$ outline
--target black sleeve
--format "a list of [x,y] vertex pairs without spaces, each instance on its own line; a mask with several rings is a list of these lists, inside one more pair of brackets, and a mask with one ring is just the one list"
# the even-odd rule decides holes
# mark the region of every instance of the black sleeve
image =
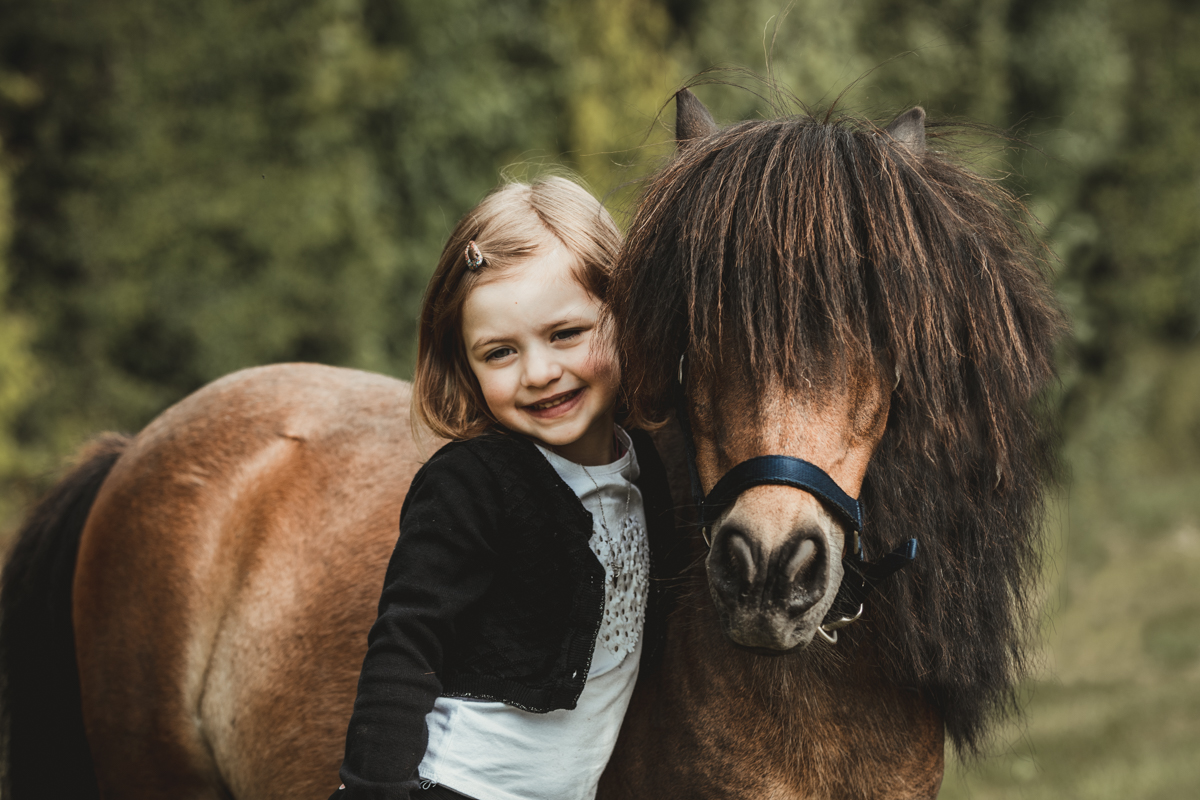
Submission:
[[455,622],[462,610],[482,597],[492,581],[495,560],[492,540],[502,505],[494,479],[475,455],[460,447],[437,453],[414,478],[401,513],[400,536],[387,569],[376,622],[372,625],[347,735],[345,757],[340,773],[345,789],[336,791],[330,800],[406,800],[417,785],[417,769],[427,746],[425,718],[443,689],[439,674],[447,648],[454,646]]

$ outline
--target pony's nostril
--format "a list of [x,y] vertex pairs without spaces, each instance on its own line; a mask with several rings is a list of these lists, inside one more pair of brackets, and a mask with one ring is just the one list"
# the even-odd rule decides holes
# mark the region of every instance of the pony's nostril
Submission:
[[828,582],[828,563],[826,542],[817,531],[797,532],[792,542],[790,554],[786,549],[779,553],[775,574],[778,579],[771,584],[774,597],[794,614],[804,613],[821,599],[826,590]]
[[741,535],[731,535],[727,540],[727,549],[730,565],[730,573],[741,578],[744,592],[753,583],[756,573],[754,554],[749,544]]
[[802,571],[812,563],[817,553],[817,548],[812,539],[806,538],[800,542],[793,554],[786,564],[783,576],[788,584],[796,583]]
[[726,602],[744,602],[755,589],[762,567],[759,562],[760,558],[755,541],[735,526],[726,525],[715,535],[709,563],[710,577],[714,590],[718,591]]

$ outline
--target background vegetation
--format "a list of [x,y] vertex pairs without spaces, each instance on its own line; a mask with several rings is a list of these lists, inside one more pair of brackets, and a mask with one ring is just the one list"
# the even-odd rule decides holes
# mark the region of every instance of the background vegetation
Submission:
[[[26,506],[84,440],[103,429],[137,430],[166,406],[219,375],[254,364],[301,359],[409,375],[418,296],[449,227],[512,164],[520,171],[561,164],[579,171],[618,208],[631,196],[627,185],[667,153],[656,118],[676,87],[714,65],[772,68],[780,82],[809,104],[824,106],[853,84],[842,104],[882,119],[919,102],[935,117],[966,118],[1020,131],[1034,146],[980,156],[980,167],[999,175],[1028,200],[1058,258],[1059,290],[1074,319],[1074,340],[1063,354],[1060,405],[1071,478],[1050,525],[1045,671],[1030,690],[1027,720],[1001,735],[996,757],[969,773],[951,772],[942,797],[1169,798],[1198,795],[1200,782],[1200,438],[1200,28],[1200,7],[1184,0],[798,0],[784,17],[780,0],[111,0],[0,0],[0,539],[9,535]],[[752,93],[714,85],[696,90],[723,121],[761,113]]]

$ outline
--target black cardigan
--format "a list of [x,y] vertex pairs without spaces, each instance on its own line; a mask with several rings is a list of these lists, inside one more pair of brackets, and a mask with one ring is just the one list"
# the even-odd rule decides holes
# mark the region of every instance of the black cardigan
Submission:
[[[459,696],[502,701],[534,713],[574,708],[584,686],[602,618],[606,572],[587,543],[593,531],[592,516],[530,440],[517,434],[499,432],[445,445],[415,475],[400,514],[401,534],[387,569],[376,622],[371,628],[340,775],[346,788],[335,792],[331,800],[405,800],[417,785],[417,770],[427,744],[426,716],[439,696]],[[643,496],[648,526],[651,578],[643,648],[643,667],[660,647],[666,606],[665,567],[673,562],[674,524],[665,470],[647,434],[634,430],[631,434],[641,473],[636,483]]]

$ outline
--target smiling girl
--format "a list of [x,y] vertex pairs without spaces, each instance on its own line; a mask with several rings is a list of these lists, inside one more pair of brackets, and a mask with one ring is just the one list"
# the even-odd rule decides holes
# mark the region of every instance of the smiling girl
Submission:
[[458,223],[442,254],[422,304],[413,414],[430,429],[449,440],[415,475],[401,513],[399,538],[388,568],[349,726],[337,800],[468,797],[477,800],[591,800],[631,697],[641,658],[658,639],[664,602],[656,589],[673,524],[665,474],[648,436],[615,425],[620,371],[602,323],[610,267],[620,244],[619,232],[603,207],[586,190],[560,177],[507,185],[492,193]]

